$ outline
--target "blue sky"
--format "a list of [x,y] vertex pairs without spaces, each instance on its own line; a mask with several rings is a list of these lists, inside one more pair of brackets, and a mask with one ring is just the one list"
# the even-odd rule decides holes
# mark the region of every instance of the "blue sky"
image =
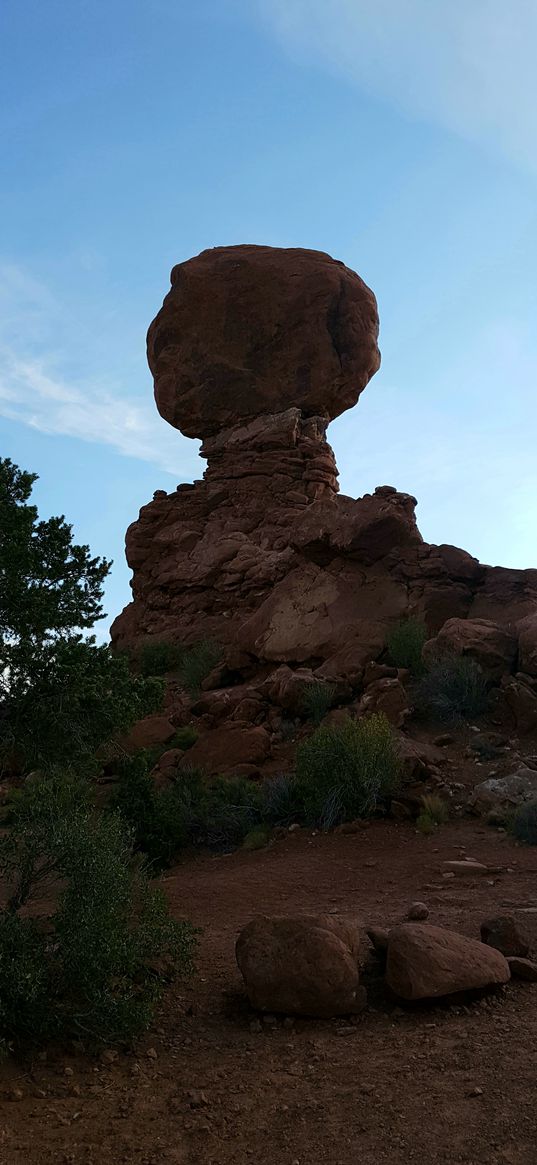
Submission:
[[1,453],[41,475],[35,494],[42,513],[65,513],[79,539],[116,561],[105,604],[112,618],[130,597],[123,548],[124,530],[153,492],[202,475],[196,444],[183,438],[156,415],[145,357],[145,332],[167,290],[170,267],[208,246],[246,242],[325,249],[360,272],[379,298],[383,365],[355,408],[330,427],[344,492],[356,496],[387,482],[416,495],[421,532],[432,542],[455,542],[490,564],[537,566],[536,333],[537,209],[537,7],[533,0],[374,0],[90,0],[4,0],[0,22],[0,135],[0,401]]

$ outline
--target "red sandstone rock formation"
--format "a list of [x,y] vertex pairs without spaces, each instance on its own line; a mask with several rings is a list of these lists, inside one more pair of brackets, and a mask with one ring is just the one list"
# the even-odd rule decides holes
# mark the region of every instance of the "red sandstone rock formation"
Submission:
[[[422,615],[434,637],[448,620],[487,620],[512,630],[523,619],[525,658],[532,660],[537,595],[537,572],[485,567],[461,549],[425,545],[415,523],[415,499],[386,485],[358,500],[338,495],[336,460],[325,436],[328,421],[355,403],[379,363],[377,340],[378,320],[374,296],[357,275],[323,253],[249,246],[213,249],[173,269],[171,290],[148,333],[148,351],[159,412],[187,435],[203,437],[201,455],[209,462],[203,479],[167,495],[160,490],[128,530],[126,550],[133,573],[133,601],[112,625],[114,645],[132,650],[148,639],[187,642],[209,635],[227,647],[227,661],[246,678],[281,664],[306,664],[314,674],[358,687],[365,665],[381,653],[390,623],[409,613]],[[506,672],[513,666],[514,639],[488,630],[489,638],[509,644]]]

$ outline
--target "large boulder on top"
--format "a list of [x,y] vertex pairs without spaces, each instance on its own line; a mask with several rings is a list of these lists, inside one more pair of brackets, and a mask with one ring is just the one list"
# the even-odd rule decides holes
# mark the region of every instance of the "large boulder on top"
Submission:
[[408,1001],[441,997],[464,991],[488,988],[506,983],[510,977],[509,965],[500,951],[474,940],[435,926],[417,923],[405,923],[389,931],[386,973],[387,986],[399,997]]
[[377,304],[374,295],[358,275],[323,252],[297,248],[288,249],[246,245],[214,248],[172,268],[171,289],[148,332],[148,360],[154,377],[156,405],[164,419],[190,437],[204,438],[260,415],[275,414],[294,405],[308,415],[333,419],[354,404],[379,365]]
[[236,946],[236,957],[252,1006],[260,1011],[323,1017],[354,1013],[364,1007],[363,992],[359,985],[359,933],[357,924],[331,915],[292,917],[257,917],[241,931]]
[[452,618],[446,622],[435,639],[429,641],[424,645],[423,656],[425,662],[432,662],[439,657],[452,656],[466,656],[476,661],[488,678],[498,680],[503,675],[512,671],[517,656],[517,638],[506,628],[486,619],[472,619]]

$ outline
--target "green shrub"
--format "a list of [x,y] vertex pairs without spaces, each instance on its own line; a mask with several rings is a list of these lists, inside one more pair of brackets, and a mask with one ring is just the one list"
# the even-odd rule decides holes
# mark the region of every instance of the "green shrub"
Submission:
[[453,723],[462,720],[474,719],[486,711],[488,701],[486,680],[479,665],[472,658],[455,656],[447,656],[432,662],[416,685],[414,696],[414,705],[417,712],[444,722]]
[[178,748],[185,751],[191,748],[198,741],[199,734],[196,728],[192,725],[186,725],[177,730],[173,738],[168,744],[167,748]]
[[429,835],[435,831],[440,824],[445,824],[449,819],[449,808],[446,802],[442,798],[435,794],[427,794],[422,797],[422,809],[417,819],[416,824],[420,832],[425,835]]
[[146,756],[142,754],[124,763],[117,791],[111,800],[110,809],[119,811],[132,830],[135,848],[143,852],[156,870],[169,865],[185,847],[195,845],[218,849],[233,848],[241,844],[248,833],[262,822],[262,795],[260,787],[242,778],[219,778],[204,780],[198,770],[183,769],[172,784],[163,789],[157,789],[150,775]]
[[198,696],[203,682],[218,663],[222,656],[222,648],[212,640],[204,639],[184,651],[179,668],[179,674],[181,681],[188,692],[193,698]]
[[426,811],[422,811],[418,816],[416,820],[416,827],[424,836],[428,836],[435,832],[436,826],[434,821]]
[[263,821],[275,826],[288,826],[293,823],[302,821],[304,816],[304,807],[303,800],[297,780],[293,775],[283,774],[264,780],[260,786],[261,802],[261,816]]
[[530,845],[537,845],[537,801],[530,801],[519,806],[514,813],[511,823],[511,830],[516,839]]
[[119,812],[131,830],[135,849],[143,852],[154,869],[161,870],[170,864],[177,855],[189,842],[190,821],[176,792],[176,784],[165,790],[157,790],[149,771],[150,764],[146,754],[142,753],[123,762],[118,787],[110,802],[110,809]]
[[486,814],[485,818],[486,824],[496,828],[506,830],[512,833],[513,829],[513,821],[516,809],[512,806],[506,806],[499,804],[491,808]]
[[242,844],[242,848],[249,851],[256,851],[266,847],[270,839],[271,831],[269,827],[265,825],[257,825],[247,833]]
[[389,633],[386,643],[389,660],[393,666],[410,670],[413,675],[417,676],[423,673],[422,649],[427,639],[427,630],[424,624],[418,619],[414,617],[409,617],[398,622]]
[[399,766],[392,729],[384,714],[374,714],[357,721],[349,719],[346,724],[336,727],[319,727],[297,750],[297,784],[306,819],[325,828],[372,813],[378,804],[396,788]]
[[315,724],[319,724],[332,706],[336,692],[336,685],[321,681],[317,681],[310,683],[304,683],[301,705],[303,714]]
[[184,647],[167,641],[147,641],[141,648],[139,656],[139,665],[141,674],[146,677],[155,676],[162,676],[175,669],[180,665],[184,652]]
[[197,841],[212,848],[232,848],[241,844],[249,832],[261,822],[261,795],[259,787],[252,782],[241,778],[227,778],[219,777],[205,785],[200,807],[199,831]]
[[295,739],[297,732],[297,724],[294,720],[284,716],[282,718],[279,731],[282,742],[289,743]]
[[[132,860],[132,842],[118,814],[96,816],[88,807],[85,788],[81,792],[75,782],[56,776],[31,784],[13,808],[10,831],[1,839],[0,866],[11,890],[8,909],[0,914],[0,1037],[7,1043],[31,1033],[34,1037],[73,1036],[109,1041],[128,1040],[146,1027],[162,988],[162,975],[155,970],[156,961],[168,960],[169,971],[189,969],[195,939],[190,924],[174,922],[169,916],[163,892],[152,888],[142,865]],[[49,918],[32,920],[20,917],[17,912],[45,880],[61,888],[55,912]]]
[[0,1053],[6,1051],[12,1038],[32,1038],[40,1035],[50,1004],[51,988],[49,967],[47,961],[47,950],[46,937],[35,921],[29,918],[21,918],[18,914],[0,911]]
[[449,819],[449,807],[446,801],[437,794],[431,793],[422,796],[421,800],[424,812],[429,816],[435,825],[445,824]]

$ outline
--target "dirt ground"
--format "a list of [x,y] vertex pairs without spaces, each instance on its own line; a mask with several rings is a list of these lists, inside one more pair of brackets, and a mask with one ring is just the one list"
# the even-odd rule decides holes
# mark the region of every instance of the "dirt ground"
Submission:
[[[364,925],[396,923],[414,899],[427,902],[431,921],[479,938],[479,922],[498,912],[513,912],[537,946],[537,853],[478,823],[466,820],[441,828],[431,839],[420,836],[411,824],[376,823],[353,834],[314,835],[302,829],[257,852],[191,859],[169,874],[165,883],[174,911],[203,927],[196,979],[169,992],[152,1029],[135,1050],[90,1058],[75,1048],[59,1049],[0,1066],[0,1160],[3,1165],[47,1165],[76,1162],[82,1165],[242,1165],[251,1161],[259,1165],[398,1165],[415,1162],[425,1165],[534,1165],[537,1160],[537,985],[515,983],[495,998],[405,1011],[373,989],[371,1006],[352,1022],[275,1020],[262,1024],[246,1005],[234,958],[234,940],[241,927],[257,912],[334,911],[357,916]],[[501,873],[442,879],[442,861],[463,854],[502,869]]]

